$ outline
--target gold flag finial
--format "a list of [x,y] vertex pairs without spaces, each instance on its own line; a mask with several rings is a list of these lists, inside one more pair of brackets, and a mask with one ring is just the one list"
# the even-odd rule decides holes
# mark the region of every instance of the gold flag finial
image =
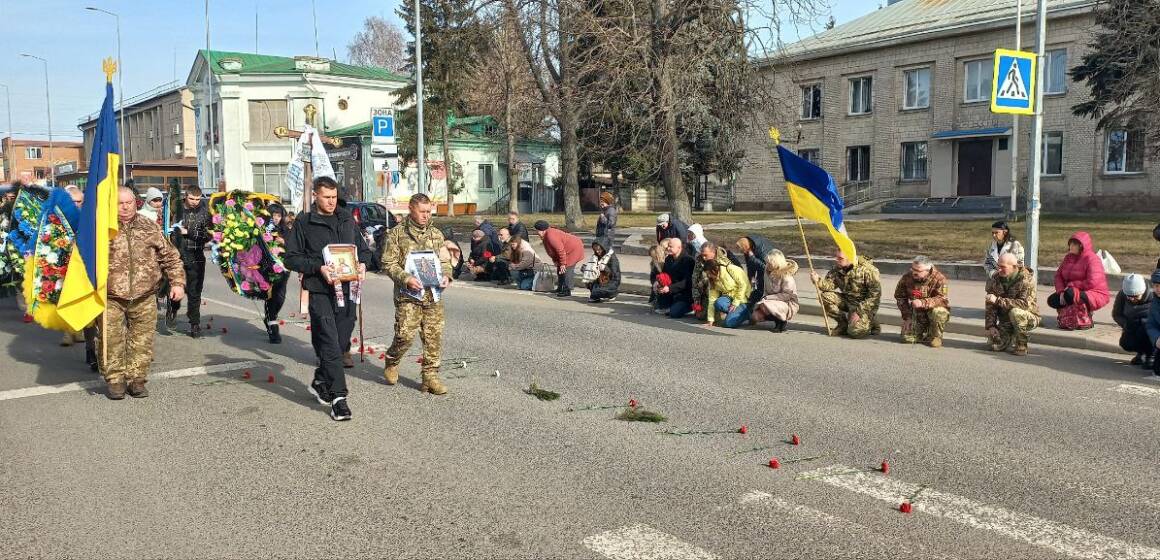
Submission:
[[117,70],[117,64],[113,58],[110,57],[103,60],[102,67],[107,79],[107,83],[111,83],[113,74],[115,74]]
[[770,127],[769,132],[769,137],[774,144],[774,145],[778,145],[780,142],[780,131],[775,127]]

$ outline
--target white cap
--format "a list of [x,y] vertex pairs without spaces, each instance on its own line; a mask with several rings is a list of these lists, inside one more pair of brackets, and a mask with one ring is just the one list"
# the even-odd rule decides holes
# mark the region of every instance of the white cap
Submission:
[[1137,274],[1130,274],[1123,278],[1122,291],[1125,295],[1132,296],[1139,296],[1144,294],[1147,288],[1144,278]]

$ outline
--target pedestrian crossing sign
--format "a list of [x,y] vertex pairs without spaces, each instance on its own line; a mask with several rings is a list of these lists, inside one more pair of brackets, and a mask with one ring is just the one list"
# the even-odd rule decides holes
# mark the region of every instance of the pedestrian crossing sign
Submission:
[[1037,59],[1034,53],[1002,49],[995,50],[993,67],[995,71],[992,82],[991,112],[1006,114],[1022,114],[1029,115],[1034,113],[1035,85],[1037,65]]

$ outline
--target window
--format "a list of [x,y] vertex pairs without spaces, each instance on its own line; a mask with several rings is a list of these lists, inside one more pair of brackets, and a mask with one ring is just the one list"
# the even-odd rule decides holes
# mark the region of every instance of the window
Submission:
[[252,164],[253,176],[253,183],[252,188],[253,192],[271,194],[281,197],[283,201],[288,201],[290,198],[289,190],[285,184],[285,179],[287,168],[287,164],[270,164],[257,163]]
[[1067,49],[1047,50],[1044,60],[1044,94],[1063,94],[1067,92]]
[[1063,139],[1063,132],[1045,132],[1043,138],[1043,154],[1042,159],[1043,163],[1042,172],[1045,175],[1062,175]]
[[820,149],[803,149],[798,151],[798,155],[804,159],[816,165],[821,165],[820,156]]
[[490,164],[478,164],[478,181],[477,185],[479,190],[492,190],[494,186],[493,166]]
[[27,147],[25,159],[41,159],[43,154],[42,153],[42,149],[39,147]]
[[180,134],[180,124],[178,123],[173,123],[173,135],[176,135],[175,136]]
[[854,115],[869,114],[872,110],[872,77],[860,77],[850,79],[850,97],[849,114]]
[[288,105],[286,100],[252,100],[247,103],[250,129],[249,142],[276,142],[280,140],[273,134],[273,128],[281,126],[288,127]]
[[904,98],[903,109],[921,109],[929,107],[930,95],[931,68],[920,68],[918,69],[908,70],[904,72],[904,85],[905,89]]
[[989,101],[992,88],[992,60],[986,59],[966,62],[964,66],[965,73],[964,82],[964,102],[968,103]]
[[911,142],[902,144],[901,179],[909,181],[922,181],[928,179],[927,171],[928,167],[927,142]]
[[1143,171],[1143,162],[1144,146],[1141,132],[1134,130],[1114,130],[1108,132],[1106,143],[1106,154],[1105,173],[1137,173]]
[[862,182],[870,180],[870,146],[855,146],[847,148],[847,182]]
[[175,155],[182,155],[183,153],[183,144],[181,143],[177,143],[174,147],[174,151]]
[[818,119],[822,117],[822,91],[821,84],[810,84],[812,85],[802,86],[802,102],[801,119],[806,120]]

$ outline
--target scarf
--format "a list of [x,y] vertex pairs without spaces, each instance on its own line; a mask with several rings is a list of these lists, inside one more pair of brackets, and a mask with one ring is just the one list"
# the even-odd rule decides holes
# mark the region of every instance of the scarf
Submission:
[[609,249],[606,254],[599,259],[596,264],[596,270],[598,275],[602,273],[606,270],[608,264],[613,254],[613,250]]

